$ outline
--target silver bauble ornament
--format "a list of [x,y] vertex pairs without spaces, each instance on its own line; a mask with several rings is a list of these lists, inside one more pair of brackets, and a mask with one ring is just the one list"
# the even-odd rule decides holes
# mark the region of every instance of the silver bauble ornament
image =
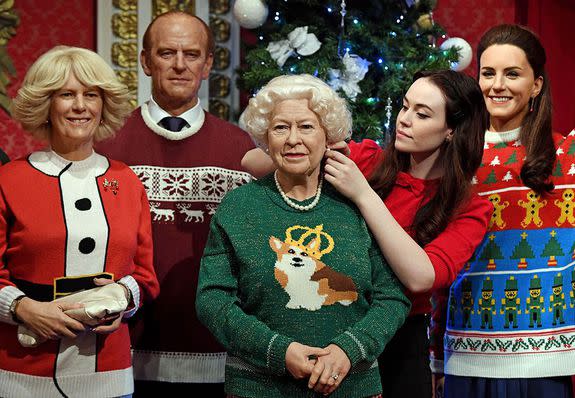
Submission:
[[448,50],[453,47],[457,47],[459,56],[458,62],[452,63],[451,69],[457,71],[462,71],[470,65],[472,58],[472,49],[468,42],[461,38],[453,37],[455,38],[450,38],[441,44],[440,48],[443,50]]
[[266,21],[268,14],[268,7],[263,0],[236,0],[233,9],[233,14],[241,27],[248,29],[253,29],[259,27]]

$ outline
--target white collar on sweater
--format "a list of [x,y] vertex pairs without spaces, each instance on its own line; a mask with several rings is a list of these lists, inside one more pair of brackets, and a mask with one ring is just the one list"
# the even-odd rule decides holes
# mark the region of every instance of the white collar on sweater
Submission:
[[518,128],[504,132],[500,132],[486,131],[485,136],[485,143],[492,144],[506,143],[519,140],[520,126]]
[[157,105],[152,97],[151,100],[141,105],[141,115],[146,125],[157,134],[169,140],[181,140],[189,137],[196,133],[203,125],[205,118],[205,114],[200,105],[200,101],[191,109],[178,116],[185,119],[190,126],[178,132],[173,132],[162,127],[157,124],[162,118],[171,116]]
[[109,166],[108,159],[94,152],[88,158],[78,161],[71,161],[62,157],[50,149],[47,149],[42,151],[34,152],[27,158],[33,167],[50,176],[59,176],[64,169],[67,169],[67,172],[84,176],[99,176],[105,173]]

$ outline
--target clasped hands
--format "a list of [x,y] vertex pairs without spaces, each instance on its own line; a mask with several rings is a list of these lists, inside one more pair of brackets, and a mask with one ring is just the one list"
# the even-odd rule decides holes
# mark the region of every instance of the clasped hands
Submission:
[[347,375],[351,367],[351,363],[345,352],[335,344],[331,344],[324,348],[313,347],[301,344],[293,341],[288,347],[286,354],[286,368],[293,377],[297,379],[301,379],[308,378],[308,387],[314,391],[328,395],[338,388],[342,381]]
[[[26,297],[20,300],[17,311],[17,316],[27,328],[37,335],[38,339],[38,343],[49,339],[74,338],[80,334],[89,331],[97,333],[110,334],[119,328],[122,319],[123,312],[106,316],[100,319],[97,325],[87,325],[69,316],[66,311],[82,308],[85,306],[79,303],[70,303],[54,301],[52,302],[42,302]],[[102,286],[115,283],[109,279],[101,278],[95,278],[94,282],[96,286]],[[130,297],[126,287],[122,285],[126,291],[126,298]]]

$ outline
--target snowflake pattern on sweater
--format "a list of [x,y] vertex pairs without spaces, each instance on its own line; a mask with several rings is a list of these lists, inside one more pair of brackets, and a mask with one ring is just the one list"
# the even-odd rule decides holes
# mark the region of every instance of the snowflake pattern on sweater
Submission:
[[551,178],[556,187],[552,194],[540,196],[522,184],[519,175],[526,153],[516,137],[487,133],[483,162],[474,179],[475,191],[492,202],[494,209],[487,234],[452,286],[448,303],[447,330],[444,341],[446,374],[482,377],[540,377],[575,374],[575,368],[575,216],[575,178],[575,130],[568,137],[554,136],[557,147],[557,161]]

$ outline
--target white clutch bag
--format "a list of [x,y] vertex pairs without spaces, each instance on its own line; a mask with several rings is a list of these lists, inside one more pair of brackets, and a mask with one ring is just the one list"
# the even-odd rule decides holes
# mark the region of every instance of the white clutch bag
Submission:
[[[54,302],[65,303],[82,303],[84,307],[65,311],[65,314],[89,326],[96,326],[104,318],[111,315],[118,314],[125,310],[128,305],[124,287],[117,283],[114,283],[102,286],[91,289],[82,291],[56,299]],[[19,325],[18,330],[18,340],[23,347],[32,347],[36,346],[42,342],[40,337],[23,325]]]

